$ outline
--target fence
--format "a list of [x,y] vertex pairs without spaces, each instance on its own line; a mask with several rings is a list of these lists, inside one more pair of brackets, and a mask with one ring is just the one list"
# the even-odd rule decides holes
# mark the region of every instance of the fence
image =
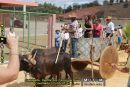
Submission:
[[21,11],[17,11],[7,10],[0,9],[0,24],[3,24],[5,26],[5,30],[6,32],[11,29],[13,29],[19,37],[19,43],[20,51],[26,51],[31,49],[32,48],[38,47],[45,48],[49,48],[53,46],[54,46],[54,35],[56,20],[56,15],[54,14],[40,13],[30,12],[26,12],[26,13]]

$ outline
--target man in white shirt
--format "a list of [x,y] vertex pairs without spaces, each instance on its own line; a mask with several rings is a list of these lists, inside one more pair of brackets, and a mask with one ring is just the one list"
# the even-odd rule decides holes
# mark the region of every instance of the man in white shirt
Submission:
[[[105,33],[106,31],[106,36],[109,40],[110,41],[114,42],[112,40],[112,39],[115,27],[113,22],[112,21],[112,17],[108,16],[106,19],[107,25],[106,26]],[[112,43],[111,42],[111,44],[112,44]]]
[[69,33],[68,33],[67,29],[63,29],[62,32],[62,36],[61,34],[62,38],[62,51],[65,52],[66,50],[67,45],[69,37]]
[[114,32],[115,27],[113,22],[111,21],[112,17],[108,16],[106,19],[107,24],[106,27],[106,31],[105,29],[106,33],[106,37],[112,37]]
[[81,38],[83,35],[83,30],[81,24],[79,24],[78,33],[78,38]]
[[69,30],[68,30],[70,34],[71,42],[71,47],[72,51],[71,49],[72,52],[72,56],[73,58],[77,58],[78,56],[78,52],[77,54],[78,48],[77,49],[78,37],[78,30],[79,24],[77,20],[76,21],[76,16],[73,15],[69,18],[71,18],[71,22],[69,26]]

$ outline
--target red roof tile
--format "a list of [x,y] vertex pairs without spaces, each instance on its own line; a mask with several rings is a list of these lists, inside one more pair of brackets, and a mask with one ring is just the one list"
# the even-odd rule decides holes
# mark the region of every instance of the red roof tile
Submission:
[[31,6],[38,6],[38,4],[33,2],[25,2],[13,0],[0,0],[0,5],[3,6],[24,6],[22,5]]

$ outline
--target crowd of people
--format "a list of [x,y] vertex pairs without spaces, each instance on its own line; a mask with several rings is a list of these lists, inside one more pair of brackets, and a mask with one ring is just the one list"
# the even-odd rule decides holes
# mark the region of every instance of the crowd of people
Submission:
[[[69,39],[70,39],[71,49],[72,58],[77,58],[79,56],[77,52],[78,50],[77,45],[79,37],[80,38],[91,38],[89,37],[97,38],[101,38],[102,40],[104,39],[108,39],[108,44],[111,45],[113,44],[113,35],[116,29],[115,30],[115,26],[113,22],[112,21],[112,17],[110,16],[106,17],[105,22],[106,20],[106,25],[103,25],[102,23],[102,19],[95,16],[93,16],[89,15],[85,17],[84,21],[84,25],[81,25],[76,18],[76,16],[72,16],[70,17],[71,21],[70,23],[67,23],[61,26],[61,32],[60,30],[56,30],[55,41],[55,47],[58,49],[60,46],[60,39],[61,41],[60,36],[62,39],[62,46],[61,48],[64,53],[66,50],[67,44]],[[120,25],[118,26],[120,26],[117,30],[118,41],[117,41],[119,45],[122,43],[122,29]],[[61,37],[60,35],[61,33]]]

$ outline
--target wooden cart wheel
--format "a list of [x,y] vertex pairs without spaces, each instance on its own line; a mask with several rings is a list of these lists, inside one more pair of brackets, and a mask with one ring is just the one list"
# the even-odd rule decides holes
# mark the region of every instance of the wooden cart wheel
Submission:
[[72,61],[72,66],[75,70],[80,71],[85,69],[87,65],[88,65],[86,61]]
[[115,47],[111,46],[109,46],[105,48],[102,52],[100,59],[100,76],[101,74],[102,78],[107,79],[111,78],[115,72],[116,70],[113,68],[112,68],[111,64],[117,64],[118,62],[118,53]]

